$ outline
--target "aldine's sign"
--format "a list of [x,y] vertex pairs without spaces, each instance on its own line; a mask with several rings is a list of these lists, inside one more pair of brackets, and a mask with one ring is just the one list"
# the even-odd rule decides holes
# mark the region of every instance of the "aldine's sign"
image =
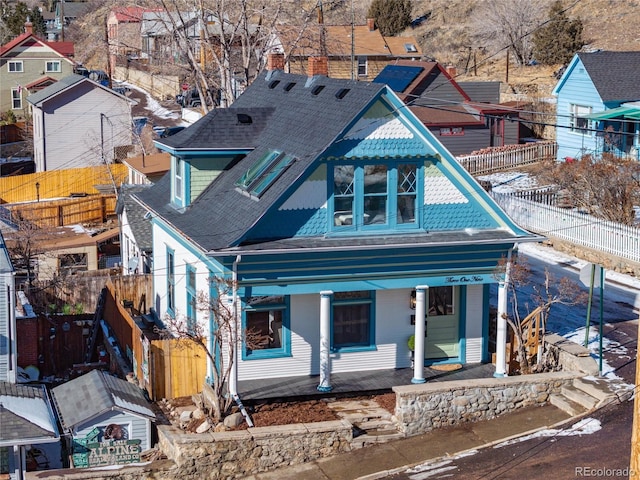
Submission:
[[141,443],[141,439],[129,439],[129,434],[128,430],[125,426],[116,424],[110,424],[105,427],[97,427],[88,433],[85,438],[74,439],[73,446],[73,464],[75,468],[126,464],[140,461]]
[[85,446],[90,451],[87,453],[88,467],[134,463],[140,461],[141,444],[141,440],[134,439],[132,440],[110,440],[97,443],[90,443]]

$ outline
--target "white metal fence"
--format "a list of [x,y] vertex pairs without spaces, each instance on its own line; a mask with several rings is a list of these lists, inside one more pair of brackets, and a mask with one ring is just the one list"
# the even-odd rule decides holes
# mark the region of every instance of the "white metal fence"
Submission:
[[537,203],[503,193],[491,192],[492,196],[502,208],[519,226],[545,236],[558,238],[579,245],[636,262],[640,262],[640,229],[604,220],[568,209]]
[[557,144],[554,142],[538,142],[538,143],[511,145],[504,147],[497,147],[481,154],[462,156],[457,157],[458,162],[468,171],[474,175],[481,175],[535,163],[544,159],[550,158],[555,159],[557,152]]

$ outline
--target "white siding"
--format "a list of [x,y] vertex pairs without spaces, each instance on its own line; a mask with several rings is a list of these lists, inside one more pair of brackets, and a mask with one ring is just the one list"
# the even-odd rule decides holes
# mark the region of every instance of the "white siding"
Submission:
[[103,428],[110,424],[116,424],[126,426],[129,434],[129,439],[137,439],[141,440],[141,451],[152,448],[150,433],[150,422],[147,418],[120,411],[110,411],[94,419],[89,423],[77,426],[77,430],[74,434],[74,438],[85,438],[94,427]]
[[[73,87],[74,96],[60,94],[45,102],[42,109],[44,113],[43,138],[39,141],[44,157],[44,167],[48,170],[76,168],[112,163],[114,147],[132,144],[132,127],[131,108],[129,102],[102,88],[96,86],[86,93],[82,83]],[[34,112],[39,108],[33,107]],[[38,151],[35,158],[39,157]]]
[[482,336],[483,332],[483,285],[469,285],[466,290],[467,291],[466,308],[466,359],[461,359],[465,363],[477,363],[482,361],[483,351],[483,340]]
[[17,366],[16,343],[15,298],[15,282],[13,274],[4,272],[0,274],[0,381],[4,381],[15,383]]
[[319,374],[319,341],[320,295],[297,295],[290,298],[291,357],[257,360],[240,360],[238,367],[239,380],[262,378],[271,378]]
[[[401,368],[410,367],[411,361],[407,341],[414,329],[410,322],[410,317],[414,312],[409,307],[410,289],[380,291],[376,292],[375,350],[331,353],[331,369],[332,373],[366,370]],[[307,375],[319,375],[320,315],[320,294],[315,295],[292,295],[290,303],[291,357],[259,360],[249,360],[241,361],[238,368],[239,380]]]

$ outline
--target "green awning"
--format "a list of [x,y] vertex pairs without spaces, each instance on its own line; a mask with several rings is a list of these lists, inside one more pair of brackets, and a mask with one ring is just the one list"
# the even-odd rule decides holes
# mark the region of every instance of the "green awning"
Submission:
[[588,119],[595,120],[605,120],[615,118],[640,119],[640,107],[633,107],[622,106],[615,108],[611,109],[600,112],[590,114],[583,117]]

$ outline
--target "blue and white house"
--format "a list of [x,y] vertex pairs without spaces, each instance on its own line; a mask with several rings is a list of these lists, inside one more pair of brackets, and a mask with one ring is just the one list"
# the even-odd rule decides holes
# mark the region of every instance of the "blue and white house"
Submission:
[[[500,310],[505,311],[504,274],[496,274],[496,267],[521,242],[540,242],[541,238],[516,226],[390,88],[383,84],[332,79],[322,75],[307,77],[274,70],[263,73],[229,108],[216,109],[182,132],[155,143],[173,156],[171,170],[160,182],[135,196],[150,212],[153,230],[155,308],[160,316],[175,316],[215,328],[215,318],[195,307],[198,292],[209,292],[212,276],[233,280],[234,291],[229,300],[235,307],[238,347],[230,388],[233,394],[237,380],[319,375],[319,390],[330,391],[332,373],[411,367],[407,338],[415,334],[414,383],[424,382],[424,364],[489,362],[489,285],[500,283]],[[499,321],[497,375],[505,375],[504,351],[506,324]],[[262,341],[246,345],[247,332],[258,333]]]
[[552,92],[557,98],[557,117],[556,140],[558,144],[558,159],[577,158],[587,154],[592,154],[597,158],[604,152],[610,152],[617,156],[638,158],[640,142],[640,116],[637,103],[640,99],[640,51],[626,52],[599,51],[590,53],[576,53]]

